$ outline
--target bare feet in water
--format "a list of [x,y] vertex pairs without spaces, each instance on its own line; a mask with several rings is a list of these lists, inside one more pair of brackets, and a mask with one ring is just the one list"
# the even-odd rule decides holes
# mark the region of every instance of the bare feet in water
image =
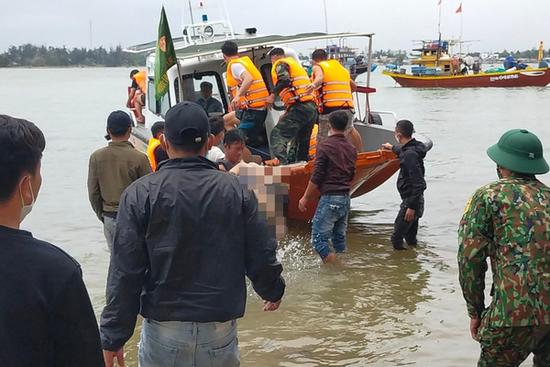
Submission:
[[326,264],[333,264],[337,262],[337,256],[332,252],[331,252],[324,258],[323,259],[323,263]]

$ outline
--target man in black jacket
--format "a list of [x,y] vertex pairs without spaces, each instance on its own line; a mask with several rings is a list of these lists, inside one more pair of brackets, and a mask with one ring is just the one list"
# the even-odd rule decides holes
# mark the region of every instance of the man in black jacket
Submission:
[[0,165],[2,171],[0,181],[0,366],[19,367],[41,366],[46,367],[103,367],[99,335],[96,318],[83,280],[80,265],[71,257],[56,246],[34,238],[30,232],[20,229],[20,224],[30,212],[38,197],[42,181],[41,174],[41,159],[45,144],[44,135],[37,126],[28,121],[0,114]]
[[413,138],[414,128],[413,124],[407,120],[401,120],[397,122],[395,130],[395,138],[400,145],[393,146],[392,144],[388,143],[383,144],[383,148],[393,151],[398,157],[400,161],[400,171],[397,182],[397,188],[402,199],[400,210],[394,224],[394,230],[391,239],[393,247],[397,250],[401,250],[405,249],[403,241],[404,238],[409,246],[416,246],[417,240],[418,223],[423,214],[424,208],[424,200],[423,193],[426,188],[426,183],[424,177],[425,171],[423,159],[426,155],[427,147],[422,143]]
[[245,275],[250,279],[255,290],[264,301],[264,310],[273,311],[279,307],[285,288],[281,265],[276,258],[276,240],[269,236],[265,219],[259,215],[257,201],[253,193],[240,184],[237,177],[217,170],[215,164],[206,159],[209,125],[206,113],[199,105],[191,102],[183,102],[170,109],[166,115],[165,135],[160,139],[170,159],[160,164],[158,171],[131,184],[122,195],[117,220],[117,228],[107,286],[107,304],[101,317],[101,333],[106,365],[110,366],[115,358],[123,360],[123,346],[133,333],[138,312],[145,318],[142,330],[139,359],[141,367],[179,365],[184,361],[196,367],[209,366],[231,367],[239,365],[237,341],[236,320],[244,315],[246,296]]

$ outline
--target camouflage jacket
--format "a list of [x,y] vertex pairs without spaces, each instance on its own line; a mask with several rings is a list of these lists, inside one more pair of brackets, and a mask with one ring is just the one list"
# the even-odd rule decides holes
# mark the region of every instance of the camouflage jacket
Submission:
[[[470,317],[487,317],[491,326],[498,327],[545,325],[550,324],[550,189],[535,179],[511,177],[492,183],[477,190],[468,203],[459,227],[459,249],[458,253],[459,279]],[[490,258],[493,281],[491,292],[492,303],[486,310],[484,300],[485,276],[488,256]]]

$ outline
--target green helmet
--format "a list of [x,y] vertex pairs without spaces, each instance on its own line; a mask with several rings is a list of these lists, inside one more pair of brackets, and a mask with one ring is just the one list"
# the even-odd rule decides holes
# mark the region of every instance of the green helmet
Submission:
[[513,172],[525,174],[543,174],[549,172],[549,167],[543,156],[543,149],[542,144],[536,135],[524,129],[512,129],[503,134],[497,143],[486,150],[488,155],[496,164]]

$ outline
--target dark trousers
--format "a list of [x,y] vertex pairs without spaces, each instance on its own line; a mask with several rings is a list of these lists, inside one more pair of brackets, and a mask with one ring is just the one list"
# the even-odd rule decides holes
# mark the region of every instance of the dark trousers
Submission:
[[414,220],[410,222],[405,221],[405,214],[407,209],[408,209],[404,202],[401,203],[399,212],[395,220],[394,225],[394,230],[391,237],[391,240],[393,247],[399,249],[404,248],[403,242],[404,238],[409,246],[416,246],[417,242],[417,235],[419,222],[419,218],[422,217],[424,209],[424,201],[422,200],[419,205],[419,207],[416,211]]
[[271,133],[271,150],[274,157],[278,158],[281,164],[287,164],[299,161],[308,161],[309,145],[312,129],[318,117],[317,107],[314,102],[310,102],[302,103],[298,102],[293,105],[283,114]]

